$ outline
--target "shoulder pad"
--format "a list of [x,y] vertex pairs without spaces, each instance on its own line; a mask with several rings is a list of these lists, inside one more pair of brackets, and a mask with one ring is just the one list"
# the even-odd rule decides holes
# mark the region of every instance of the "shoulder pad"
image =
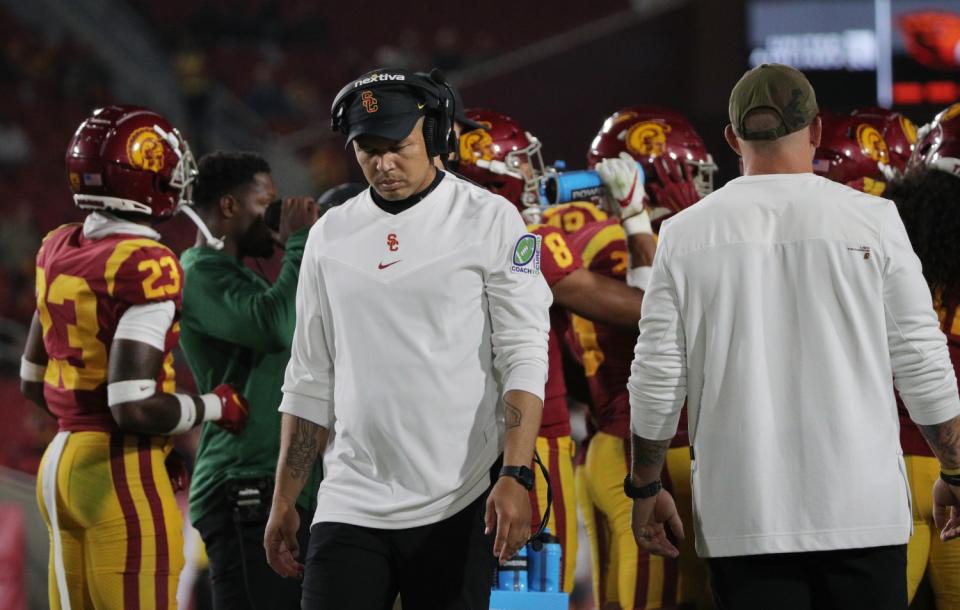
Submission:
[[147,238],[135,238],[118,241],[106,261],[104,269],[104,274],[108,295],[131,304],[138,304],[154,301],[173,300],[179,304],[181,298],[183,273],[178,259],[168,247],[154,240]]

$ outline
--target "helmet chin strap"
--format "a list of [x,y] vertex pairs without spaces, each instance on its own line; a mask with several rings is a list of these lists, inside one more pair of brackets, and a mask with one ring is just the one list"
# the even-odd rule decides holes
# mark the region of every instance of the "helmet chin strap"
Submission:
[[183,212],[198,228],[209,246],[217,250],[221,250],[224,246],[224,242],[222,238],[216,238],[211,232],[204,222],[193,208],[187,204],[180,204],[177,209],[177,212]]

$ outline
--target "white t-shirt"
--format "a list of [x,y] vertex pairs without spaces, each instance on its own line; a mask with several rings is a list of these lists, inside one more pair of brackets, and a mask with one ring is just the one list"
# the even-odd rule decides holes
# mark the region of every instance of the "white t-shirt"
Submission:
[[547,373],[548,310],[553,298],[539,271],[539,240],[527,234],[520,215],[508,201],[447,173],[434,191],[413,207],[393,216],[375,206],[368,191],[331,210],[311,229],[301,267],[297,298],[297,325],[279,409],[331,429],[314,522],[340,522],[385,529],[409,528],[439,522],[466,507],[490,486],[489,469],[502,450],[502,393],[520,389],[542,397]]
[[915,422],[932,426],[960,414],[956,378],[921,269],[894,204],[810,174],[748,176],[738,178],[664,224],[644,305],[630,383],[633,433],[648,439],[668,439],[674,435],[684,397],[688,398],[690,437],[695,454],[692,477],[698,555],[712,557],[870,547],[906,543],[912,528],[910,498],[899,441],[892,378]]

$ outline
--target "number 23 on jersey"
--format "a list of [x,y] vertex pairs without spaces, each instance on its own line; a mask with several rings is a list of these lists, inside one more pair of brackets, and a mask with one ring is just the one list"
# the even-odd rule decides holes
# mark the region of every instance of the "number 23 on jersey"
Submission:
[[[51,331],[70,349],[50,349],[52,342],[46,341],[50,354],[44,381],[49,385],[67,390],[94,390],[107,380],[108,347],[100,338],[102,324],[106,324],[97,309],[100,299],[114,298],[136,304],[173,298],[181,291],[181,271],[171,253],[155,258],[144,258],[136,263],[136,282],[124,281],[116,276],[125,258],[112,274],[109,269],[105,278],[108,294],[100,294],[91,287],[91,283],[100,284],[97,280],[79,275],[60,273],[49,279],[44,268],[38,266],[36,282],[38,315],[45,339]],[[141,292],[142,294],[115,295],[114,292]],[[58,307],[59,311],[52,315],[51,305]],[[117,320],[112,320],[108,323],[116,324]]]

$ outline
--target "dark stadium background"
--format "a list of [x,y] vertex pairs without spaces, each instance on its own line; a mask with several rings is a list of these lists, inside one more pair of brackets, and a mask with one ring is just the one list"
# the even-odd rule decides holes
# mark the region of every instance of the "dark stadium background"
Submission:
[[[606,116],[623,105],[642,104],[668,106],[688,115],[720,166],[719,185],[738,174],[737,161],[722,140],[729,90],[771,34],[831,34],[847,28],[874,30],[876,6],[887,5],[892,15],[924,9],[960,13],[960,2],[899,0],[778,1],[774,0],[590,0],[454,2],[322,2],[318,0],[0,0],[0,372],[0,610],[45,607],[47,536],[36,510],[32,480],[43,450],[56,429],[49,419],[21,398],[16,377],[26,328],[33,311],[33,259],[43,235],[57,225],[83,217],[72,205],[63,168],[64,147],[79,122],[96,106],[118,101],[146,105],[164,114],[185,133],[197,156],[220,147],[259,150],[271,161],[282,194],[316,194],[340,182],[361,177],[340,138],[329,130],[329,106],[334,93],[353,76],[375,67],[441,68],[460,89],[467,106],[487,106],[510,114],[542,141],[545,161],[565,160],[572,169],[583,165],[588,144]],[[957,69],[922,66],[906,49],[905,34],[892,25],[893,77],[900,109],[920,124],[958,97]],[[822,108],[844,111],[877,102],[877,71],[826,66],[808,71]],[[180,217],[162,227],[168,242],[178,251],[194,242],[193,226]],[[190,387],[189,371],[178,368],[181,384]],[[577,595],[577,607],[588,608],[589,595]],[[276,267],[274,260],[261,266],[267,275]]]

